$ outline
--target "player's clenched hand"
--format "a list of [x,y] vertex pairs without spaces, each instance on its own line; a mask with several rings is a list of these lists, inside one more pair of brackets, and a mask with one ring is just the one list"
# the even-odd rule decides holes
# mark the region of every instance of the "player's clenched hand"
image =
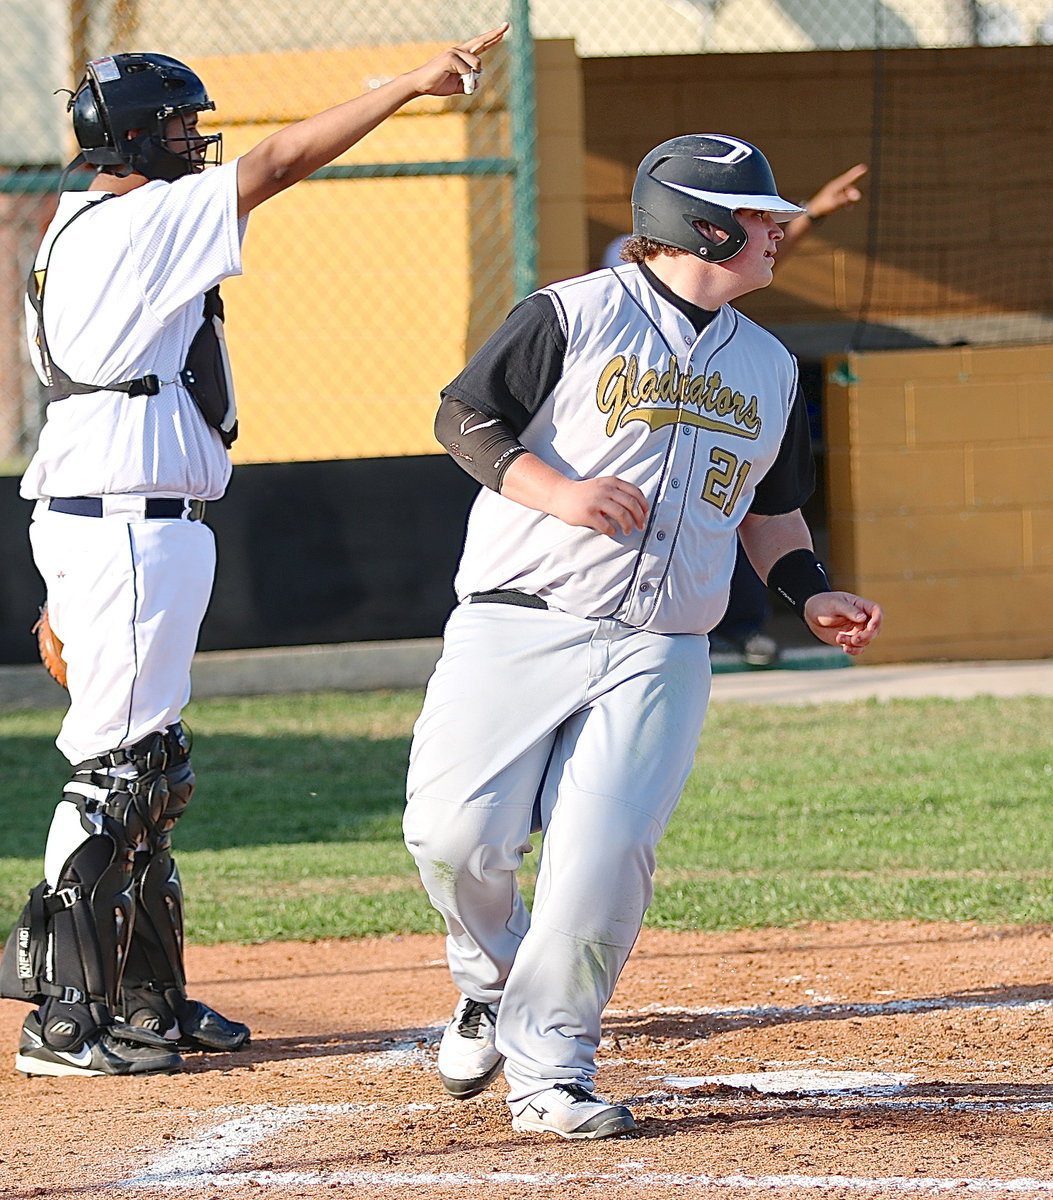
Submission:
[[883,616],[881,607],[874,602],[847,592],[829,591],[816,594],[809,598],[804,607],[804,619],[814,635],[827,644],[840,647],[845,653],[855,656],[861,654],[879,633]]
[[424,65],[408,72],[406,76],[420,95],[448,96],[472,90],[464,84],[467,77],[473,80],[482,70],[482,63],[479,56],[500,42],[510,27],[506,21],[499,27],[467,40],[463,43],[444,51]]
[[642,530],[647,517],[648,505],[643,493],[634,485],[616,477],[602,477],[597,479],[574,480],[565,479],[559,485],[552,498],[551,514],[570,525],[585,527],[613,537],[619,531],[628,536],[634,529]]

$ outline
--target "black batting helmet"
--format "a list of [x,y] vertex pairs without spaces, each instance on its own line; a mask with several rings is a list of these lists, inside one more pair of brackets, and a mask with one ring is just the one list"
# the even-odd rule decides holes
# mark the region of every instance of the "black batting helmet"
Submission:
[[[737,138],[718,134],[695,134],[676,137],[656,147],[640,162],[632,194],[633,233],[690,252],[710,262],[724,263],[740,251],[747,241],[747,234],[735,217],[735,210],[748,209],[770,212],[777,222],[786,222],[803,213],[803,209],[779,196],[770,164],[757,148]],[[704,236],[696,225],[704,220],[729,235],[719,243]]]
[[222,134],[183,139],[181,150],[165,137],[164,125],[170,117],[187,115],[215,108],[201,79],[183,63],[164,55],[148,53],[124,53],[87,62],[84,76],[69,103],[75,133],[84,161],[121,177],[135,171],[151,179],[172,180],[221,161]]

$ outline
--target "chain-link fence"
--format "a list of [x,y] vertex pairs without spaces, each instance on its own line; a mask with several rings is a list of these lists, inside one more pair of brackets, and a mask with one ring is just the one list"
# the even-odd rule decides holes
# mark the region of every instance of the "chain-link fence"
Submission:
[[[84,60],[118,49],[155,49],[186,60],[203,75],[214,97],[229,159],[274,129],[362,91],[449,45],[511,17],[514,33],[491,57],[484,86],[472,97],[414,101],[318,177],[274,199],[253,214],[245,250],[246,275],[224,287],[243,429],[234,456],[244,462],[435,453],[431,424],[437,392],[538,276],[536,194],[564,216],[542,229],[542,251],[578,223],[594,243],[627,217],[628,182],[641,153],[663,137],[711,125],[707,117],[772,149],[778,176],[801,199],[829,172],[865,158],[870,168],[854,246],[839,246],[835,222],[814,240],[824,253],[788,266],[777,307],[761,315],[792,324],[838,316],[861,346],[1048,339],[1048,244],[1042,207],[1053,183],[1053,129],[1047,101],[1053,77],[1053,0],[474,0],[366,0],[350,9],[331,0],[274,0],[263,7],[232,0],[0,0],[8,20],[8,53],[0,64],[0,263],[0,463],[16,472],[32,450],[42,417],[41,393],[24,351],[21,313],[25,273],[53,206],[58,174],[74,153],[62,89],[74,87]],[[567,39],[580,71],[537,124],[550,139],[535,153],[533,62],[548,39]],[[801,64],[792,87],[768,89],[781,60]],[[719,71],[729,80],[720,105],[696,105]],[[595,265],[595,245],[565,254],[569,270]],[[839,106],[862,112],[852,127],[827,119]],[[800,151],[806,135],[822,150]]]
[[[530,39],[521,36],[489,54],[484,84],[471,96],[413,101],[339,160],[253,214],[245,246],[245,275],[225,284],[228,338],[237,385],[242,434],[233,453],[242,462],[434,453],[431,422],[437,392],[534,279]],[[241,6],[210,0],[171,5],[145,0],[8,0],[18,18],[18,63],[6,63],[5,103],[0,130],[0,223],[6,251],[0,289],[0,458],[16,470],[34,444],[42,414],[39,389],[25,356],[21,318],[25,273],[53,206],[58,175],[75,153],[62,88],[74,87],[84,61],[118,49],[157,49],[189,63],[204,79],[218,111],[203,116],[223,130],[226,159],[244,152],[273,130],[347,99],[423,62],[449,45],[497,25],[517,7],[515,0],[447,0],[442,4],[363,3],[350,9],[327,2]],[[91,177],[78,170],[65,186],[85,187]]]
[[532,0],[530,17],[535,38],[572,38],[581,57],[630,57],[644,55],[954,47],[1046,44],[1053,42],[1053,4],[1048,0],[608,0]]

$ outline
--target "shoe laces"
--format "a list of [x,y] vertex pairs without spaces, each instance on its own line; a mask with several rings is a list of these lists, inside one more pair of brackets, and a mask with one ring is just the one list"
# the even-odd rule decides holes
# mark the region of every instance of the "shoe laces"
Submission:
[[555,1084],[554,1090],[560,1091],[571,1097],[573,1103],[596,1103],[596,1098],[593,1093],[580,1084],[575,1083],[573,1084]]
[[466,1003],[457,1026],[457,1031],[460,1036],[468,1038],[478,1038],[480,1034],[480,1024],[484,1014],[492,1021],[494,1017],[489,1005],[484,1002],[469,999]]

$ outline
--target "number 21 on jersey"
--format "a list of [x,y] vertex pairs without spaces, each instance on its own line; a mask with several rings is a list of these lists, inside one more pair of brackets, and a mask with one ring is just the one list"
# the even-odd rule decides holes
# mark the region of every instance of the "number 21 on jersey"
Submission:
[[705,477],[701,498],[717,507],[728,517],[732,514],[752,465],[748,460],[739,460],[733,453],[716,446],[710,453],[710,466]]

